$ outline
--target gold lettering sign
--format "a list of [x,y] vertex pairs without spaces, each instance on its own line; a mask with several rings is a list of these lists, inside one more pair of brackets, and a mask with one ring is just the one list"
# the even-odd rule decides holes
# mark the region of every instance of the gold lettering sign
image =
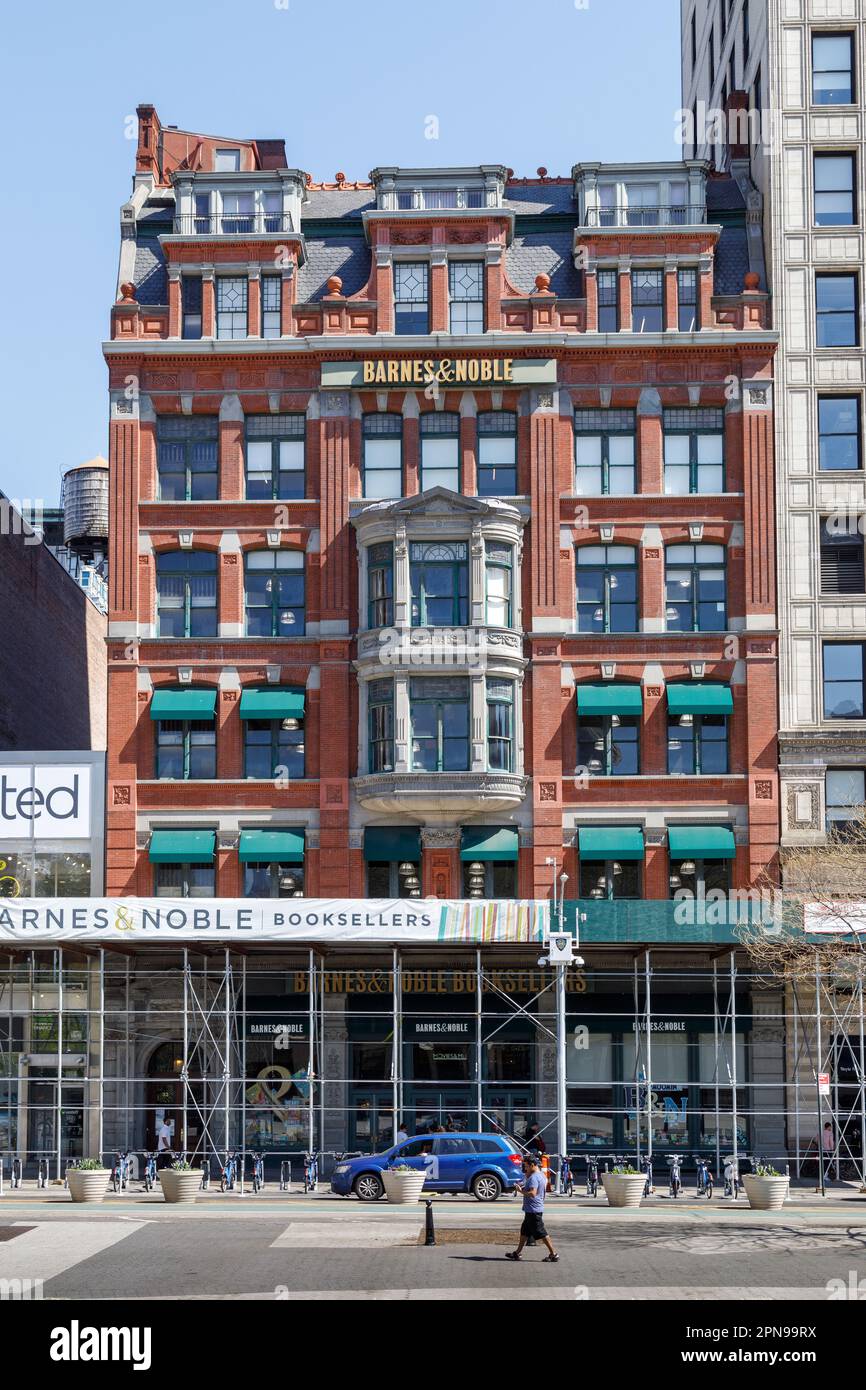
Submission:
[[[403,995],[440,994],[476,994],[478,981],[476,972],[427,969],[407,969],[402,972],[401,987]],[[328,994],[391,994],[394,988],[394,976],[390,971],[326,970],[323,975],[323,991]],[[538,994],[551,980],[550,974],[537,969],[490,970],[482,976],[482,992],[502,991],[507,994]],[[573,993],[585,993],[587,988],[586,975],[578,969],[566,972],[566,989]],[[309,976],[307,971],[296,971],[293,975],[293,988],[295,993],[306,993],[309,988]]]
[[364,359],[362,365],[362,381],[365,386],[390,385],[416,387],[427,386],[434,382],[441,385],[481,384],[486,385],[505,385],[513,383],[513,358],[483,358],[433,359]]

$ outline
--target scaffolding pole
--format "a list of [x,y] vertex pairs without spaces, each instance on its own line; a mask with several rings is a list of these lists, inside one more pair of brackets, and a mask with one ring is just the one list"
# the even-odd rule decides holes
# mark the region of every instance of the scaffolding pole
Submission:
[[816,1057],[815,1080],[817,1103],[817,1135],[816,1146],[818,1157],[819,1185],[822,1196],[826,1196],[826,1190],[823,1139],[823,1112],[820,1079],[820,1066],[823,1053],[821,985],[820,959],[816,950],[815,959],[816,1002]]
[[[189,1014],[188,1005],[189,983],[189,960],[188,947],[183,947],[183,978],[184,982],[183,997],[183,1054],[182,1081],[183,1085],[182,1094],[182,1151],[186,1154],[189,1149],[187,1103],[189,1080]],[[205,1156],[209,1166],[210,1160],[205,1147]]]
[[715,1124],[716,1172],[716,1183],[721,1181],[721,1127],[720,1104],[719,1075],[719,1011],[718,990],[718,961],[714,956],[713,961],[713,1003],[714,1013],[713,1017],[714,1031],[714,1102]]
[[730,992],[729,1009],[731,1020],[731,1039],[732,1121],[733,1155],[733,1170],[735,1177],[739,1177],[738,1114],[738,1104],[737,1089],[738,1081],[737,1058],[736,1004],[735,999],[736,973],[736,961],[735,952],[731,950],[729,960],[729,982]]
[[652,1101],[651,1001],[651,954],[648,947],[645,953],[645,997],[646,1037],[646,1066],[647,1080],[646,1084],[647,1106],[647,1159],[651,1165],[653,1152]]
[[864,984],[862,976],[859,983],[859,1048],[860,1084],[859,1088],[860,1098],[860,1128],[861,1192],[866,1191],[866,1042],[864,1042]]
[[102,1159],[104,1144],[104,1119],[105,1023],[104,948],[100,948],[99,953],[99,1086],[98,1090],[99,1100],[98,1127],[98,1156]]
[[62,1173],[62,1080],[63,1070],[62,1066],[63,1046],[63,950],[62,946],[56,949],[56,965],[58,988],[57,1090],[56,1103],[56,1176],[59,1181]]
[[308,954],[308,1026],[309,1030],[308,1071],[307,1079],[308,1085],[308,1150],[309,1154],[314,1154],[314,1129],[315,1121],[313,1087],[314,1067],[314,1036],[315,1002],[314,992],[315,986],[315,959],[314,950],[310,948]]
[[633,997],[634,1019],[634,1048],[635,1052],[633,1097],[634,1103],[636,1155],[636,1166],[639,1171],[641,1167],[641,1122],[642,1124],[640,1097],[641,1067],[641,1046],[638,1007],[639,990],[638,985],[638,973],[637,954],[633,959]]

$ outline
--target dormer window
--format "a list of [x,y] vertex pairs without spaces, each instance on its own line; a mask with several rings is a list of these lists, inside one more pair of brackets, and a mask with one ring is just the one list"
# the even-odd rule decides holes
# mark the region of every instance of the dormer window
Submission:
[[479,261],[450,261],[449,266],[450,333],[480,333],[484,331],[484,264]]
[[429,330],[428,267],[425,262],[397,262],[394,267],[395,327],[396,334],[426,334]]
[[225,148],[215,150],[214,161],[214,171],[219,173],[226,172],[240,172],[240,149]]
[[485,206],[484,190],[480,188],[406,188],[397,190],[396,205],[398,210],[443,210],[467,208],[481,208]]

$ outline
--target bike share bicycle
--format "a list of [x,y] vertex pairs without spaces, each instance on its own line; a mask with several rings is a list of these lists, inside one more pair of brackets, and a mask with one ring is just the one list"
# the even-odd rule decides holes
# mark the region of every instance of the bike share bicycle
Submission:
[[145,1156],[143,1180],[145,1190],[150,1191],[155,1188],[157,1181],[156,1153],[146,1152]]
[[594,1198],[598,1195],[599,1182],[598,1159],[594,1156],[588,1156],[586,1160],[587,1165],[586,1186],[586,1195]]
[[712,1199],[714,1186],[713,1175],[708,1161],[699,1155],[694,1157],[697,1169],[696,1186],[696,1196],[705,1196],[708,1200]]
[[679,1154],[667,1155],[667,1162],[670,1167],[669,1195],[673,1200],[678,1197],[682,1189],[681,1164],[681,1160]]
[[220,1191],[224,1193],[228,1190],[234,1190],[237,1174],[237,1157],[235,1151],[228,1151],[221,1175]]
[[115,1193],[126,1191],[131,1170],[130,1155],[126,1152],[118,1152],[115,1156],[111,1172],[110,1185]]
[[263,1155],[258,1152],[254,1152],[250,1155],[252,1166],[252,1187],[254,1192],[258,1192],[262,1190],[264,1186],[264,1168]]
[[304,1193],[316,1191],[318,1182],[318,1156],[315,1152],[311,1154],[306,1154],[304,1160]]
[[573,1196],[574,1188],[574,1180],[573,1173],[570,1161],[567,1155],[562,1155],[560,1161],[559,1183],[560,1195]]

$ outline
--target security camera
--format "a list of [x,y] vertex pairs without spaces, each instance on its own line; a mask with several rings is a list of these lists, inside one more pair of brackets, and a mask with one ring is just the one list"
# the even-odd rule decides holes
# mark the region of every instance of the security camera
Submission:
[[538,959],[537,963],[539,967],[546,967],[549,963],[549,957],[543,956]]

